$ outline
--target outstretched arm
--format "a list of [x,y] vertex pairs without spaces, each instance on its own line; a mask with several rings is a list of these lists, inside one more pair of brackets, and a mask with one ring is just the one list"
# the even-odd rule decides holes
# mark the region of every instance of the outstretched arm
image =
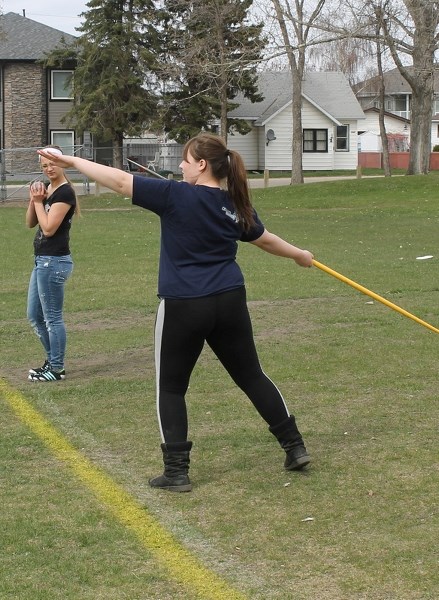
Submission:
[[300,266],[307,267],[312,267],[312,260],[314,257],[312,253],[306,250],[303,250],[289,243],[278,236],[265,230],[263,234],[257,239],[252,242],[255,245],[261,249],[271,254],[292,259]]
[[104,186],[109,188],[122,195],[132,197],[133,187],[133,175],[116,168],[106,166],[75,156],[59,155],[39,149],[38,153],[44,158],[50,161],[57,166],[63,168],[71,168],[75,169]]

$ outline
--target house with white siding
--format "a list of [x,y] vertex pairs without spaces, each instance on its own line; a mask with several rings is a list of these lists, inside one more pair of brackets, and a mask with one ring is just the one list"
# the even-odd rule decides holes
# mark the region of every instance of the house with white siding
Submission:
[[[384,124],[387,136],[390,152],[408,152],[410,144],[410,119],[385,111],[384,114]],[[359,134],[359,152],[382,152],[382,144],[379,121],[379,109],[374,107],[364,109],[365,117],[365,121],[360,125]]]
[[[411,86],[401,74],[397,68],[383,73],[384,87],[385,92],[384,105],[385,111],[406,119],[408,133],[411,116],[412,92]],[[376,76],[356,84],[353,87],[354,92],[363,109],[366,110],[373,107],[379,108],[380,104],[380,96],[381,82],[380,77]],[[435,146],[439,145],[439,72],[435,69],[433,76],[432,118],[431,129],[431,149]],[[413,66],[406,67],[409,71],[413,70]]]
[[[303,166],[304,171],[334,170],[341,169],[356,170],[358,163],[358,137],[359,123],[366,117],[344,74],[337,72],[312,72],[305,75],[302,90]],[[248,170],[290,171],[292,167],[292,134],[293,128],[292,105],[292,79],[289,71],[260,73],[258,87],[265,100],[259,103],[253,103],[245,98],[236,98],[240,105],[228,113],[230,118],[246,120],[251,127],[249,134],[228,133],[228,147],[240,152]]]

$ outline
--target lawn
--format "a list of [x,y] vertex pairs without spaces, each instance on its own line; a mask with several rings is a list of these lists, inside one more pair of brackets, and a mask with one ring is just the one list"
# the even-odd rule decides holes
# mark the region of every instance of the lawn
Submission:
[[[172,494],[148,488],[147,479],[162,470],[156,414],[153,345],[159,237],[158,218],[113,194],[82,198],[82,217],[74,223],[71,242],[76,267],[67,288],[65,311],[69,337],[66,382],[34,385],[26,380],[28,368],[42,362],[41,349],[26,320],[25,307],[34,232],[24,229],[24,205],[0,206],[2,273],[0,295],[1,377],[68,440],[72,446],[123,489],[175,537],[179,544],[248,600],[436,600],[439,587],[437,347],[438,335],[317,269],[302,269],[286,260],[267,255],[250,245],[241,245],[238,258],[245,274],[256,339],[264,371],[275,381],[297,419],[314,462],[305,473],[284,472],[282,451],[246,398],[228,378],[208,348],[194,371],[187,398],[193,447],[190,473],[194,488],[191,494]],[[0,480],[0,597],[21,600],[184,600],[204,597],[170,575],[163,564],[109,509],[17,416],[0,391]],[[267,228],[315,254],[316,259],[439,328],[438,173],[425,176],[351,180],[254,190],[253,201]]]

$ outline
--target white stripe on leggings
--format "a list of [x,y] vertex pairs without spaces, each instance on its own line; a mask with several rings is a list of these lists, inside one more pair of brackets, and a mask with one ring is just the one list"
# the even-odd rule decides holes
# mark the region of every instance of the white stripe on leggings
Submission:
[[165,302],[163,298],[160,303],[157,311],[155,329],[155,360],[156,382],[156,405],[157,415],[161,438],[163,443],[165,442],[161,421],[159,409],[159,394],[160,372],[160,362],[162,338],[165,312]]

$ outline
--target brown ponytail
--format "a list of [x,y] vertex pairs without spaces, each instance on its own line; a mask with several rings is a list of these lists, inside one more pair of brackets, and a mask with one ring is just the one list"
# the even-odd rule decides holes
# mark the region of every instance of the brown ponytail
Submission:
[[255,224],[253,213],[253,208],[250,197],[245,166],[242,157],[238,152],[227,149],[223,138],[217,135],[206,133],[202,133],[188,141],[185,146],[183,152],[183,157],[186,161],[189,151],[195,160],[205,159],[209,164],[212,174],[217,180],[227,180],[227,189],[235,208],[239,220],[246,232]]

